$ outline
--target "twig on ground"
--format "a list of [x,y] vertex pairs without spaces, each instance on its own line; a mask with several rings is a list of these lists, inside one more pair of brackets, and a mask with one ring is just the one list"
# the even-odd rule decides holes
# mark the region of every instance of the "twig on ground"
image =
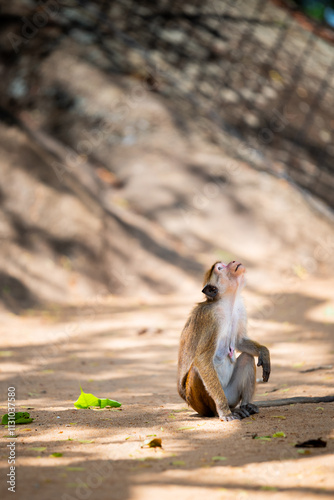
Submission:
[[307,373],[319,370],[333,369],[333,365],[321,365],[321,366],[310,368],[305,370],[301,370],[300,373]]
[[259,407],[267,407],[282,406],[294,404],[304,404],[309,403],[313,404],[322,403],[334,402],[334,395],[327,395],[329,396],[317,397],[296,397],[264,401],[257,401],[253,402]]

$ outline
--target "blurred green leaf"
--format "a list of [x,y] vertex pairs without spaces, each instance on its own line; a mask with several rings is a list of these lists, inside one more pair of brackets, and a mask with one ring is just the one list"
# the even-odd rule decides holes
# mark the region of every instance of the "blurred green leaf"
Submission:
[[254,439],[266,441],[271,441],[271,436],[255,436]]
[[113,407],[120,407],[121,403],[118,402],[107,398],[101,398],[103,399],[98,398],[92,394],[88,393],[84,393],[84,392],[80,386],[81,392],[81,393],[78,399],[74,404],[75,407],[81,409],[85,409],[89,408],[93,406],[103,408],[108,407],[106,406]]
[[[29,416],[31,415],[27,412],[15,412],[15,418],[14,416],[15,424],[25,424],[33,422],[34,419]],[[9,419],[8,414],[6,414],[2,416],[1,426],[2,425],[8,425],[8,420],[13,420],[12,416]]]
[[277,438],[281,437],[285,438],[286,436],[284,432],[280,431],[275,433],[272,435],[273,438]]
[[297,450],[299,454],[309,454],[312,452],[308,449],[303,449],[301,448]]
[[13,351],[7,351],[3,350],[5,351],[0,351],[0,357],[9,357],[13,356],[14,352],[13,354]]

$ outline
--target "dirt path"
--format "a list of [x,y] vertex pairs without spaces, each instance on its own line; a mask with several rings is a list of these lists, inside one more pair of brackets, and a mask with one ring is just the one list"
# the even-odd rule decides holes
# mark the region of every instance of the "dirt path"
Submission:
[[[262,409],[260,414],[240,422],[222,423],[215,419],[200,418],[182,402],[176,391],[176,361],[179,333],[193,303],[201,297],[197,294],[186,299],[171,297],[154,301],[124,300],[109,298],[64,309],[54,308],[39,314],[32,312],[20,318],[3,312],[1,324],[1,411],[6,412],[5,401],[7,386],[16,386],[18,410],[28,410],[36,420],[30,425],[17,426],[16,448],[17,458],[17,493],[20,499],[140,499],[264,498],[270,495],[278,499],[329,497],[334,495],[333,454],[334,447],[333,418],[334,404],[288,406]],[[333,363],[333,282],[298,278],[291,293],[276,295],[280,290],[271,289],[272,306],[257,308],[267,291],[261,283],[250,282],[245,296],[249,311],[251,335],[270,347],[273,365],[272,375],[268,384],[257,384],[256,400],[261,400],[303,395],[313,396],[333,393],[333,368],[302,374],[303,369]],[[84,390],[100,397],[109,397],[122,402],[122,408],[109,410],[76,410],[73,405],[80,392],[80,383]],[[1,432],[1,498],[10,498],[6,488],[8,431],[4,428]],[[299,452],[294,443],[321,437],[327,442],[327,447]],[[143,441],[153,434],[162,439],[163,449],[142,448]],[[254,435],[271,436],[277,432],[284,432],[286,436],[269,440],[253,439]],[[53,452],[63,453],[62,457],[50,457]]]

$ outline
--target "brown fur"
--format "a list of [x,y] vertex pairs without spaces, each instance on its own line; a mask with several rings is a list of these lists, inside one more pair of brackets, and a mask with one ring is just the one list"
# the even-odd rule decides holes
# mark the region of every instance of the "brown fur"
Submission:
[[[232,416],[231,409],[241,400],[241,404],[248,404],[253,396],[255,387],[255,369],[254,356],[259,356],[259,364],[263,365],[263,380],[268,381],[270,370],[270,358],[268,349],[247,337],[246,328],[246,316],[243,304],[239,294],[240,289],[243,285],[243,275],[245,270],[233,261],[228,266],[218,267],[219,262],[214,264],[204,277],[204,285],[211,284],[217,287],[219,292],[214,301],[210,298],[204,302],[197,304],[191,313],[181,335],[178,364],[178,392],[197,413],[206,416],[218,415],[222,420],[228,420]],[[246,354],[240,360],[230,359],[224,350],[226,341],[226,346],[233,345],[239,351]],[[233,374],[225,381],[225,374],[221,366],[226,366],[228,371]],[[226,397],[223,386],[230,399]],[[231,323],[233,328],[229,330]]]
[[192,367],[188,373],[186,381],[186,400],[190,406],[202,416],[217,416],[216,405],[214,401],[211,397],[207,391],[199,374],[196,368]]

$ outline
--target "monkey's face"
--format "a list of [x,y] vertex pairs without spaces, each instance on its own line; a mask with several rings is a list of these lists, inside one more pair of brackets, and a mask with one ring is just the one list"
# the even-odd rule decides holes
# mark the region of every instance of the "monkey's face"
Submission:
[[244,286],[245,278],[244,279],[245,267],[239,262],[233,261],[226,265],[221,262],[216,262],[206,276],[206,285],[202,291],[211,300],[215,298],[217,299],[227,294],[234,294]]

